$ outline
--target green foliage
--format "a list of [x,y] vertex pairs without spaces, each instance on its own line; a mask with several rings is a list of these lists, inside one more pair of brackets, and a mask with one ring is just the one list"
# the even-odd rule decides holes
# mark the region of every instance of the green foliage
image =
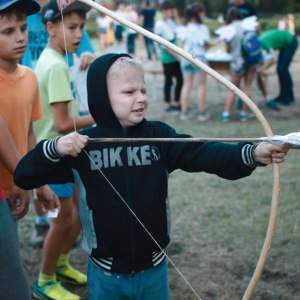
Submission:
[[97,25],[94,19],[90,19],[86,21],[85,27],[88,33],[91,38],[96,38],[97,36]]

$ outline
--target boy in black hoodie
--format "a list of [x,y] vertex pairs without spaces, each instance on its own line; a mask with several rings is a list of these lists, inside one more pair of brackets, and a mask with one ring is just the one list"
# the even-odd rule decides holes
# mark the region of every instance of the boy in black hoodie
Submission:
[[287,152],[283,147],[265,143],[254,145],[247,143],[240,143],[236,145],[211,142],[175,142],[166,143],[145,141],[137,142],[88,142],[88,138],[189,138],[190,136],[176,133],[174,129],[164,123],[157,121],[148,121],[144,118],[148,105],[142,65],[126,54],[106,54],[95,60],[90,67],[87,80],[89,109],[98,126],[82,131],[83,136],[75,132],[53,140],[40,142],[37,147],[21,160],[15,173],[15,183],[25,189],[35,188],[47,182],[56,183],[68,182],[75,179],[81,194],[80,212],[83,231],[82,247],[89,256],[88,275],[88,299],[122,299],[126,296],[133,299],[169,299],[167,260],[165,252],[170,240],[170,223],[168,189],[168,175],[178,168],[188,172],[207,172],[232,181],[250,175],[256,166],[282,162]]

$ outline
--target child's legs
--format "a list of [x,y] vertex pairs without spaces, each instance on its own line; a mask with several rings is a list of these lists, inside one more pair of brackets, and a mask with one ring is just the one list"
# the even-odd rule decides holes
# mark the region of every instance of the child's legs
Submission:
[[156,52],[155,44],[154,44],[153,40],[150,39],[150,46],[149,44],[150,48],[150,51],[156,56],[157,55]]
[[98,267],[90,260],[88,262],[88,300],[104,300],[108,299],[121,300],[127,299],[150,300],[169,300],[168,271],[167,261],[164,261],[161,265],[133,274],[120,274],[107,272]]
[[180,100],[181,106],[181,110],[182,112],[186,112],[188,108],[189,96],[193,81],[193,74],[191,73],[185,73],[183,76],[184,80],[183,81],[183,87],[182,87]]
[[205,112],[206,108],[206,78],[207,78],[206,74],[204,74],[196,73],[196,81],[198,85],[198,91],[197,89],[198,97],[198,106],[199,112]]
[[[251,100],[252,98],[252,86],[254,79],[256,75],[256,70],[253,68],[251,68],[249,67],[246,72],[245,81],[244,92]],[[242,110],[244,111],[248,110],[248,109],[247,105],[243,102]]]
[[61,204],[61,209],[59,214],[57,218],[54,218],[51,225],[48,233],[45,239],[44,243],[42,259],[42,265],[41,270],[43,274],[48,275],[54,275],[56,267],[59,257],[62,253],[64,247],[68,248],[68,236],[71,231],[73,219],[73,211],[74,205],[72,197],[73,193],[73,187],[72,190],[69,194],[69,197],[59,197]]
[[106,35],[106,33],[102,33],[99,35],[100,45],[100,49],[101,51],[105,50],[106,46],[107,33]]
[[[236,97],[234,93],[230,91],[229,91],[227,95],[227,97],[224,109],[225,112],[230,112],[235,101],[235,97]],[[232,74],[231,77],[231,83],[238,87],[240,86],[240,82],[242,77],[242,75],[238,75]]]
[[170,104],[171,100],[171,96],[172,78],[172,64],[163,64],[164,74],[165,78],[164,91],[164,99],[165,103]]
[[289,49],[282,49],[280,52],[277,64],[277,71],[279,79],[280,85],[280,98],[284,99],[283,100],[283,101],[290,100],[294,101],[293,87],[293,83],[291,75],[289,71],[289,67],[293,57],[294,52]]
[[148,58],[150,60],[152,59],[151,48],[151,42],[152,40],[145,36],[144,35],[144,40],[147,52]]
[[18,236],[14,220],[13,219],[6,199],[3,199],[0,203],[0,299],[18,299],[31,300],[31,294],[29,284],[23,265],[23,263],[20,256]]
[[135,41],[137,34],[135,33],[130,33],[127,38],[127,48],[128,54],[135,54]]
[[62,253],[64,254],[68,254],[72,248],[76,240],[82,229],[79,212],[79,197],[78,193],[77,188],[78,187],[74,186],[73,202],[72,215],[72,227],[67,237],[63,246]]
[[173,69],[173,76],[177,77],[176,78],[175,94],[174,98],[175,104],[176,102],[179,106],[181,91],[183,84],[183,78],[181,70],[180,64],[177,60],[174,64]]
[[268,93],[265,80],[264,81],[263,73],[259,72],[258,72],[256,76],[258,86],[262,94],[265,99],[268,97]]
[[137,292],[134,299],[153,300],[168,300],[170,297],[169,293],[168,272],[168,263],[166,259],[161,265],[146,270],[142,272],[138,272],[136,277],[134,281],[134,287]]

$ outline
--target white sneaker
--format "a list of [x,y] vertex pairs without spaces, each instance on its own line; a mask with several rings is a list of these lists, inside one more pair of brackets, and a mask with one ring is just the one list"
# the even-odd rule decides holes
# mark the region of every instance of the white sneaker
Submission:
[[194,115],[190,112],[181,112],[179,116],[180,120],[184,121],[190,119],[194,117]]
[[240,113],[240,121],[243,122],[247,122],[249,120],[249,116],[248,113]]
[[198,120],[202,122],[206,121],[210,119],[210,114],[206,111],[204,112],[200,112],[198,115]]

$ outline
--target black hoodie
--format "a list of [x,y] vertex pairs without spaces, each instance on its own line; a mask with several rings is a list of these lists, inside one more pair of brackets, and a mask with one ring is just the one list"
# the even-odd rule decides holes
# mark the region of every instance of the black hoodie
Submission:
[[[115,272],[130,273],[145,269],[160,264],[166,256],[161,250],[166,248],[170,240],[170,223],[168,189],[168,175],[177,168],[189,172],[207,172],[227,179],[234,180],[250,175],[255,168],[251,157],[252,146],[245,144],[234,145],[221,143],[163,142],[114,142],[90,142],[78,157],[61,157],[56,153],[53,141],[42,141],[22,159],[15,173],[15,183],[23,188],[32,189],[47,183],[61,183],[73,180],[73,171],[80,191],[80,213],[83,231],[83,249],[99,267]],[[124,130],[114,114],[109,100],[106,82],[107,72],[115,60],[128,54],[106,54],[95,60],[89,69],[87,83],[89,109],[97,125],[82,132],[90,137],[129,137],[150,138],[154,137],[171,138],[191,136],[176,133],[174,129],[162,122],[144,120],[139,124]],[[155,241],[150,237],[149,232]]]

